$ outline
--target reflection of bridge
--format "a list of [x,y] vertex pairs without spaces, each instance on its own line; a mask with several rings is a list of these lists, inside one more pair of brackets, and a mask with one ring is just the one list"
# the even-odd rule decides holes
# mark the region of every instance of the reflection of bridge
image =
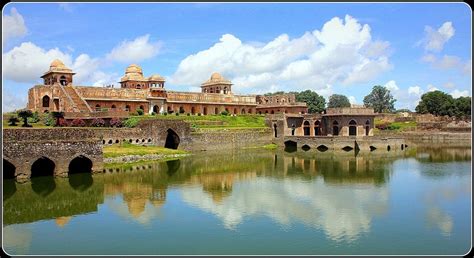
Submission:
[[53,129],[23,129],[3,130],[4,141],[3,148],[4,179],[10,179],[17,178],[18,181],[23,181],[31,177],[52,175],[57,176],[66,176],[69,174],[83,172],[102,172],[103,163],[101,138],[91,129],[64,128],[55,128]]
[[330,151],[345,151],[378,152],[403,151],[407,146],[402,138],[396,138],[374,137],[375,136],[368,137],[352,136],[323,136],[319,137],[311,136],[285,136],[283,140],[286,148],[289,149],[295,149],[300,148],[305,151],[316,150],[321,152]]

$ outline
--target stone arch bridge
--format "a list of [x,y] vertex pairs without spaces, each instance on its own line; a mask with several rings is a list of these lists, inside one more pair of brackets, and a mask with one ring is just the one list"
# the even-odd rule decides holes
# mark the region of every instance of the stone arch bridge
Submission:
[[103,172],[103,153],[102,149],[103,145],[118,143],[126,141],[135,144],[153,145],[176,149],[187,149],[191,144],[190,125],[184,121],[150,120],[141,122],[134,128],[45,128],[39,129],[29,128],[3,129],[3,179],[15,179],[20,182],[25,181],[32,177],[49,175],[66,177],[70,174],[86,172],[96,173]]

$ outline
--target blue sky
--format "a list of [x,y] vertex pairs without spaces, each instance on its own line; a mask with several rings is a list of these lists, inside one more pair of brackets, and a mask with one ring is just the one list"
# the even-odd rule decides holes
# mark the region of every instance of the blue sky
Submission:
[[421,95],[431,90],[439,89],[455,96],[471,95],[471,9],[463,3],[393,4],[324,4],[316,3],[286,4],[278,3],[256,4],[107,4],[10,3],[3,8],[3,110],[8,111],[26,106],[27,92],[30,87],[41,82],[39,78],[53,59],[60,58],[77,73],[76,84],[100,86],[117,82],[129,64],[136,63],[142,66],[145,76],[157,73],[165,77],[167,90],[198,91],[200,83],[208,79],[212,72],[219,72],[234,82],[234,93],[255,94],[282,90],[289,91],[311,89],[326,97],[334,93],[347,95],[354,103],[361,103],[374,85],[386,85],[397,99],[396,107],[414,109]]

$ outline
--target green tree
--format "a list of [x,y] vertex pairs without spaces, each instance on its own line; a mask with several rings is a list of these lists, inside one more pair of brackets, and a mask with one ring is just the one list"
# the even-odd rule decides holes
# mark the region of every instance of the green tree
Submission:
[[21,121],[15,116],[11,116],[8,120],[10,126],[17,126],[17,123]]
[[454,102],[454,100],[452,96],[441,91],[437,90],[423,94],[416,108],[416,112],[421,113],[429,113],[438,116],[442,116],[446,115],[451,116],[456,113]]
[[23,123],[22,127],[30,127],[32,126],[28,124],[28,118],[33,116],[33,114],[31,110],[23,110],[18,113],[18,116],[22,118],[24,123]]
[[60,111],[54,111],[52,112],[51,113],[51,114],[56,120],[55,126],[59,126],[59,120],[63,118],[64,118],[64,112]]
[[458,118],[459,117],[471,116],[471,97],[460,97],[454,100],[454,104],[456,112],[455,114]]
[[370,94],[366,96],[365,96],[363,101],[365,106],[373,108],[375,112],[381,113],[384,112],[391,112],[395,111],[394,104],[396,101],[387,88],[383,86],[377,85],[375,86],[374,86]]
[[334,94],[329,97],[328,106],[326,107],[331,108],[335,108],[350,107],[351,105],[349,99],[344,95],[338,94]]
[[307,104],[309,113],[319,113],[323,111],[325,109],[326,101],[323,97],[319,95],[315,92],[310,90],[304,90],[306,91],[298,92],[289,92],[295,94],[296,101],[299,102],[304,102]]

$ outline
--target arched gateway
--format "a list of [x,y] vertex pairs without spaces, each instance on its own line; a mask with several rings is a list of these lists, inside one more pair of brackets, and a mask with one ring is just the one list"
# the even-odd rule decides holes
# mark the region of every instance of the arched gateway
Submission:
[[180,139],[178,135],[174,130],[170,129],[167,130],[167,135],[165,144],[165,148],[176,149],[178,148],[180,141]]

